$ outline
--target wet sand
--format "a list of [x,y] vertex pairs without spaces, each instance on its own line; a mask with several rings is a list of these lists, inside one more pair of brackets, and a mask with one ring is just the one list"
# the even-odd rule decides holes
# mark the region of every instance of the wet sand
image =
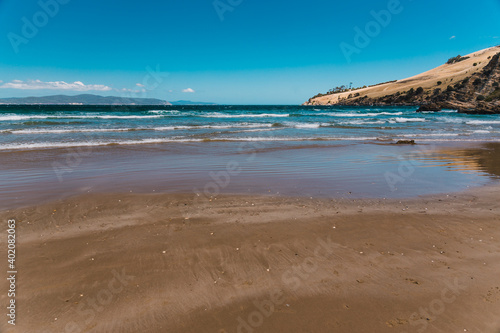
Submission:
[[19,152],[0,152],[0,210],[51,202],[69,196],[90,193],[128,192],[141,193],[181,193],[228,194],[267,195],[271,194],[301,197],[348,198],[407,198],[422,195],[456,192],[487,184],[500,176],[500,143],[466,143],[462,142],[420,143],[416,145],[397,145],[389,142],[369,143],[340,142],[296,143],[255,143],[211,142],[213,143],[91,147],[64,149],[31,150]]
[[[16,219],[18,240],[18,314],[16,328],[9,327],[4,319],[0,324],[1,332],[376,332],[500,332],[500,187],[490,186],[461,193],[400,200],[367,199],[363,200],[224,195],[194,200],[192,195],[157,194],[88,194],[32,207],[0,212],[0,220]],[[6,304],[7,297],[5,292],[0,295],[1,304]],[[6,280],[2,278],[1,289],[8,290]],[[1,239],[1,246],[6,249],[5,238]]]

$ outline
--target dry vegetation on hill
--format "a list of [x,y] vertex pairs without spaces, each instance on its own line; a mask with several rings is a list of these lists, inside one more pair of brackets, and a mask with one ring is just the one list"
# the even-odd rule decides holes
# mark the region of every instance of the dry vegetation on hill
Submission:
[[423,105],[425,109],[432,109],[448,108],[457,109],[461,112],[476,113],[500,113],[500,45],[470,54],[464,57],[459,56],[451,58],[445,64],[424,73],[409,78],[356,89],[352,89],[338,93],[320,94],[310,99],[304,105]]

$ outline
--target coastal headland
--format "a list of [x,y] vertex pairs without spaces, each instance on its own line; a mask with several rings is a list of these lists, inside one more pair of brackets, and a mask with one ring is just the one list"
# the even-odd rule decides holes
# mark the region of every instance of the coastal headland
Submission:
[[486,49],[464,56],[451,57],[446,63],[436,68],[409,78],[396,80],[358,88],[340,87],[331,90],[325,94],[321,93],[309,99],[304,105],[411,105],[424,106],[424,110],[437,111],[443,109],[457,109],[460,113],[493,114],[500,113],[500,45]]

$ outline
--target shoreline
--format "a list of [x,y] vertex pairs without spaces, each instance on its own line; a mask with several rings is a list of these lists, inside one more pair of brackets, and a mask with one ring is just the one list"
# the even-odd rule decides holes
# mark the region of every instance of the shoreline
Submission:
[[[1,219],[16,219],[18,236],[19,302],[18,327],[26,331],[50,332],[122,331],[175,332],[269,332],[278,330],[327,332],[334,331],[411,332],[425,327],[426,332],[465,330],[496,333],[500,327],[497,314],[500,309],[500,291],[497,277],[500,272],[499,185],[483,187],[460,193],[404,199],[328,199],[221,195],[204,204],[193,203],[187,195],[151,194],[89,194],[43,205],[0,212]],[[429,320],[421,312],[426,309]]]
[[270,140],[263,139],[262,141],[251,139],[246,140],[232,139],[206,139],[178,140],[178,141],[166,139],[163,141],[141,141],[128,143],[126,142],[117,142],[74,145],[67,143],[62,143],[59,145],[21,148],[10,148],[0,149],[0,153],[9,154],[37,152],[54,152],[72,149],[80,150],[81,149],[106,149],[134,147],[157,148],[163,145],[167,147],[170,145],[189,145],[217,143],[250,144],[261,142],[280,143],[308,143],[312,146],[315,143],[323,143],[332,145],[337,144],[366,144],[391,145],[397,144],[397,141],[405,139],[414,139],[419,144],[453,145],[468,144],[477,144],[500,143],[500,139],[494,138],[490,140],[473,138],[469,139],[465,138],[457,139],[438,139],[426,137],[420,137],[418,134],[414,136],[403,135],[390,138],[360,137],[362,138],[350,137],[313,138],[299,139],[281,138]]

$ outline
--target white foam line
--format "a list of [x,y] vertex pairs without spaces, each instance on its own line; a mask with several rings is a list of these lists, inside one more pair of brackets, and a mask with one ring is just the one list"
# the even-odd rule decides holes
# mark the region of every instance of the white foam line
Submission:
[[55,120],[68,119],[148,119],[159,118],[164,117],[161,115],[155,115],[133,116],[129,116],[107,115],[83,115],[79,116],[63,115],[51,115],[27,116],[11,115],[9,116],[0,116],[0,121],[17,121],[22,120],[45,119]]
[[0,116],[0,121],[12,121],[21,120],[38,119],[46,119],[49,117],[47,116],[25,116],[13,115],[9,115],[7,116]]
[[500,124],[500,120],[473,120],[471,121],[467,121],[466,124],[474,125],[491,124]]
[[301,123],[303,124],[297,123],[293,123],[295,124],[286,124],[284,125],[292,126],[297,129],[315,129],[320,128],[321,124],[319,123]]
[[395,113],[387,112],[381,112],[377,113],[366,113],[366,115],[370,116],[374,116],[385,115],[394,116],[403,115],[403,112],[393,112]]
[[119,145],[129,145],[144,144],[157,143],[180,142],[200,142],[204,139],[162,139],[147,139],[141,140],[119,141],[107,141],[85,142],[53,143],[47,142],[43,143],[21,144],[17,144],[1,145],[0,150],[22,150],[39,149],[60,148],[79,147],[96,146]]
[[357,125],[374,124],[384,124],[387,122],[384,120],[373,121],[357,120],[351,120],[353,121],[348,121],[340,122],[337,124],[344,125]]
[[122,128],[120,129],[84,129],[52,130],[39,130],[35,129],[23,130],[11,130],[10,132],[13,134],[54,134],[75,133],[99,132],[124,132],[134,130],[142,130],[146,129],[147,131],[147,128],[139,128],[135,129],[131,128]]
[[291,115],[287,114],[237,114],[233,115],[229,114],[209,113],[211,114],[202,114],[198,115],[199,117],[214,118],[253,118],[282,117],[288,117]]
[[364,114],[343,113],[317,113],[314,115],[321,115],[333,117],[368,117],[368,115]]
[[230,125],[212,125],[190,126],[183,126],[185,125],[177,126],[151,127],[125,128],[114,128],[105,129],[107,128],[98,129],[100,128],[80,129],[37,129],[15,130],[12,129],[0,131],[0,133],[25,134],[53,134],[76,133],[107,132],[116,132],[139,131],[149,130],[154,131],[184,130],[203,129],[229,129],[233,128],[237,129],[244,128],[267,128],[272,127],[272,124],[243,124]]
[[[363,141],[394,140],[393,138],[363,137],[323,137],[301,138],[284,138],[254,137],[252,138],[225,138],[203,139],[193,139],[175,138],[169,139],[165,138],[122,141],[107,141],[85,142],[70,142],[66,143],[58,142],[49,142],[22,144],[14,144],[0,145],[0,151],[5,150],[25,150],[40,149],[61,148],[95,146],[122,145],[137,145],[144,144],[167,143],[181,143],[210,141],[213,142],[253,142],[257,141],[266,142],[294,141],[298,142],[303,141]],[[500,142],[500,139],[491,139],[487,140],[481,139],[430,139],[420,138],[417,142]]]
[[422,141],[423,142],[500,142],[500,138],[496,139],[419,139],[417,143]]
[[176,110],[149,110],[148,113],[162,114],[166,113],[164,114],[177,114],[181,113],[180,111]]
[[415,122],[426,122],[426,119],[424,118],[411,118],[398,117],[394,118],[391,118],[389,121],[389,123],[398,123]]
[[406,137],[434,137],[449,136],[453,136],[468,135],[468,133],[459,133],[461,134],[455,133],[428,133],[426,134],[405,134],[399,135],[397,136]]
[[272,127],[272,124],[258,124],[260,123],[252,124],[247,124],[237,123],[239,124],[229,125],[211,125],[189,126],[185,125],[177,126],[168,126],[152,128],[155,130],[161,131],[165,130],[188,129],[229,129],[233,128],[237,129],[242,128],[263,128]]
[[[275,138],[258,137],[253,138],[240,138],[220,139],[227,141],[358,141],[375,140],[379,139],[376,137],[320,137],[298,138],[281,138],[273,137]],[[216,141],[217,139],[212,140]]]
[[266,132],[280,130],[280,128],[264,128],[260,129],[251,129],[241,130],[237,132]]
[[240,142],[267,141],[271,142],[288,141],[356,141],[377,140],[377,137],[350,137],[306,138],[282,138],[256,137],[251,138],[224,138],[202,139],[193,139],[175,138],[169,139],[165,138],[157,139],[130,140],[126,141],[106,141],[84,142],[47,142],[23,144],[14,144],[0,145],[0,150],[22,150],[39,149],[62,148],[75,147],[96,146],[119,145],[133,145],[157,143],[176,143],[197,142],[210,141],[215,142],[219,141],[234,142]]

